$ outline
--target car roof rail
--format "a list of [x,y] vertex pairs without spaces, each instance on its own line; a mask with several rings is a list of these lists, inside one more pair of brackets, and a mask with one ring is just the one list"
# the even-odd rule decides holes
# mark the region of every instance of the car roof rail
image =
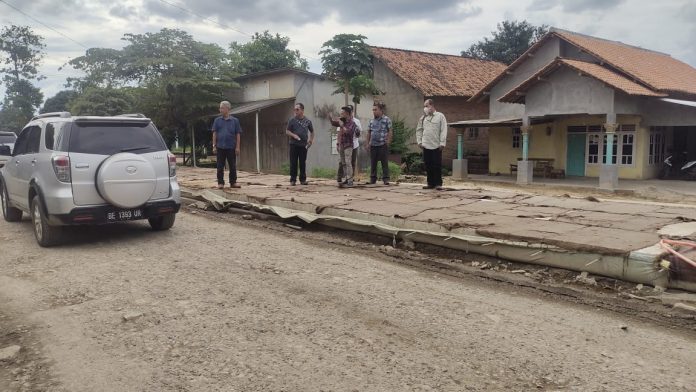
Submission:
[[125,113],[127,114],[122,114],[115,116],[118,117],[123,117],[140,118],[147,118],[144,114],[140,113]]
[[31,121],[33,121],[37,119],[55,117],[64,118],[68,118],[72,117],[71,113],[66,111],[62,111],[64,112],[52,112],[40,114],[33,117]]

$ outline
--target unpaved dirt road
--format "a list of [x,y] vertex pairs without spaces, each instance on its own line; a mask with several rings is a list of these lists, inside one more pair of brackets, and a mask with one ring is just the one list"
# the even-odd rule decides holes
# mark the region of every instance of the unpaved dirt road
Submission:
[[231,215],[212,217],[182,212],[171,232],[152,233],[144,222],[74,231],[75,241],[59,248],[41,249],[35,243],[28,220],[16,225],[0,221],[0,348],[20,344],[20,354],[0,364],[0,391],[359,391],[462,390],[696,391],[696,335],[682,328],[671,328],[612,312],[542,296],[508,285],[479,279],[456,278],[392,262],[388,257],[344,241],[340,232],[307,234],[276,223],[248,222]]

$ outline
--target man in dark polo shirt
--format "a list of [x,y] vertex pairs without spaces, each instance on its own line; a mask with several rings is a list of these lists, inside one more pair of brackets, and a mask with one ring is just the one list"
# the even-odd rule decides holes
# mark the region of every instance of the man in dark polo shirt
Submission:
[[301,102],[294,105],[294,116],[288,122],[286,133],[289,139],[290,175],[290,182],[292,186],[296,185],[298,165],[299,164],[299,177],[301,185],[307,185],[306,178],[306,160],[308,148],[313,144],[314,132],[313,126],[310,120],[304,116],[304,106]]
[[236,159],[240,152],[240,136],[242,131],[240,123],[238,119],[230,115],[231,105],[228,101],[222,101],[219,106],[220,116],[215,119],[212,128],[213,136],[212,141],[213,153],[215,153],[217,158],[217,188],[221,190],[224,186],[224,172],[225,162],[227,162],[229,167],[229,183],[231,188],[240,188],[240,184],[237,184]]

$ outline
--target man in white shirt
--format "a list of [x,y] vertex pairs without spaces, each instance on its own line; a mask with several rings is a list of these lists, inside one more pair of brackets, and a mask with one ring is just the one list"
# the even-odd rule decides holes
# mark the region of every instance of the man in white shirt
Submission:
[[437,112],[432,99],[426,99],[424,102],[424,114],[418,122],[416,129],[416,137],[418,145],[423,151],[423,160],[426,168],[427,176],[427,185],[422,189],[434,189],[441,190],[443,182],[442,179],[442,151],[446,144],[448,125],[444,114]]

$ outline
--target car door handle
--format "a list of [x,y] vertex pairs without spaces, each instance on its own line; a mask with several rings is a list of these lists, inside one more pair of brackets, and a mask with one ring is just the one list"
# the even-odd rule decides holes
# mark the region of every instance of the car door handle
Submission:
[[76,163],[75,166],[76,169],[83,169],[88,168],[90,167],[88,163]]

